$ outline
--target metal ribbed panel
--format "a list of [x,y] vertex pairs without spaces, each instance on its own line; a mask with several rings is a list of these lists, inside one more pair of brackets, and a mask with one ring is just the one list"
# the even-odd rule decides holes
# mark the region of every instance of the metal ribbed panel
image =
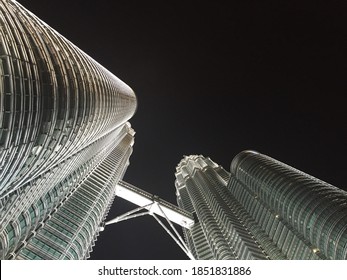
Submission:
[[185,231],[188,238],[188,244],[195,253],[197,258],[228,259],[266,259],[267,255],[263,251],[259,243],[255,241],[254,237],[245,223],[247,215],[239,216],[232,201],[235,200],[227,190],[226,185],[230,175],[221,167],[214,163],[211,159],[200,156],[190,156],[184,158],[178,166],[176,176],[177,179],[176,184],[178,196],[178,203],[187,210],[193,207],[193,211],[196,213],[198,222],[191,231]]
[[92,143],[122,124],[132,116],[136,107],[136,99],[134,94],[128,86],[71,43],[17,3],[13,1],[0,1],[0,20],[1,24],[0,35],[1,80],[0,143],[0,196],[3,197],[8,193],[23,186],[28,182]]
[[[204,252],[212,258],[217,259],[224,257],[228,258],[251,259],[347,259],[347,193],[320,180],[264,155],[251,151],[244,151],[236,156],[231,164],[231,175],[209,159],[201,156],[185,156],[177,166],[176,181],[178,204],[185,209],[196,213],[197,222],[193,229],[185,232],[188,245],[197,258],[203,258]],[[228,251],[232,255],[222,255]]]
[[[108,208],[114,197],[114,187],[121,178],[127,166],[127,162],[132,150],[131,145],[134,137],[129,133],[129,127],[125,126],[119,134],[110,136],[117,142],[107,147],[107,154],[100,159],[81,166],[77,172],[70,174],[57,185],[53,186],[49,192],[45,191],[40,184],[20,194],[17,205],[12,206],[12,214],[6,215],[2,225],[5,229],[1,234],[1,243],[4,248],[2,258],[30,258],[30,257],[47,259],[62,258],[79,259],[84,258],[88,255],[91,248],[90,244],[95,241],[100,224],[104,218]],[[50,245],[54,240],[46,244],[47,235],[51,236],[52,232],[51,228],[57,229],[59,226],[68,229],[74,238],[67,236],[63,237],[64,242],[68,242],[69,246],[65,246],[63,251]],[[22,215],[31,216],[23,228],[19,226]],[[47,255],[44,249],[49,247],[50,252],[56,253]],[[14,227],[13,235],[8,232],[10,227]],[[31,232],[35,232],[35,239],[31,240]],[[73,248],[67,254],[66,247]],[[74,237],[82,234],[83,238]],[[37,246],[41,249],[35,252]],[[77,240],[84,240],[82,244]],[[73,246],[74,241],[79,244]],[[23,246],[22,240],[27,246]],[[31,251],[31,247],[36,248]]]
[[[134,133],[127,121],[136,111],[136,97],[130,88],[102,66],[15,1],[0,0],[0,206],[0,258],[46,258],[50,259],[65,258],[78,259],[87,258],[97,236],[100,222],[104,219],[114,195],[112,188],[124,174],[127,167],[132,149]],[[86,195],[90,195],[94,198],[89,201]],[[107,161],[112,156],[112,162]]]
[[[231,169],[238,181],[247,186],[254,195],[258,196],[262,204],[269,209],[279,217],[287,227],[292,228],[293,232],[302,237],[305,243],[309,245],[311,250],[310,254],[319,256],[323,258],[338,259],[346,259],[347,235],[347,193],[329,184],[273,159],[264,155],[252,152],[242,152],[233,160]],[[286,243],[282,239],[281,243]]]

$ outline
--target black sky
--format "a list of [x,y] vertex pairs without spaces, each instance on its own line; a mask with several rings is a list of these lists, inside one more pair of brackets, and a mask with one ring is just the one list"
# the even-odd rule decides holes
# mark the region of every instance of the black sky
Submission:
[[[347,36],[347,3],[342,1],[208,1],[152,1],[114,0],[110,1],[68,0],[53,1],[41,0],[18,0],[26,7],[132,87],[138,98],[138,110],[131,122],[136,132],[134,150],[125,179],[130,182],[175,204],[174,171],[183,155],[200,154],[208,156],[228,170],[232,158],[243,149],[253,149],[273,157],[341,188],[346,189],[347,176],[345,160],[347,156],[346,110]],[[149,216],[111,226],[100,235],[92,255],[92,259],[181,259],[186,257],[159,226]],[[111,214],[126,212],[130,205],[117,199]]]

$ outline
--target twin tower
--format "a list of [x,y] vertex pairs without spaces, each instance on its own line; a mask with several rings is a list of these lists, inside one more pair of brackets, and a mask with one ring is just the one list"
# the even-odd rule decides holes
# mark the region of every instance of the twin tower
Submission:
[[[115,196],[121,192],[125,198],[131,193],[150,199],[148,194],[121,181],[128,166],[134,140],[134,132],[128,121],[134,114],[137,106],[135,94],[127,85],[15,1],[0,0],[0,259],[87,259],[98,236]],[[326,183],[264,155],[251,151],[243,151],[235,157],[228,172],[208,158],[201,156],[185,156],[177,166],[176,179],[177,206],[155,200],[155,204],[165,217],[173,220],[182,217],[192,222],[183,226],[184,244],[192,258],[199,259],[347,259],[347,193]]]

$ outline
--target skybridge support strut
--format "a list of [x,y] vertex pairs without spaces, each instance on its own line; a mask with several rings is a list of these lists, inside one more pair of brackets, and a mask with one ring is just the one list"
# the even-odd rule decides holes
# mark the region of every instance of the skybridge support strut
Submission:
[[[123,185],[118,184],[116,188],[116,194],[121,194],[119,196],[140,206],[106,222],[105,225],[106,226],[130,219],[148,215],[153,217],[190,259],[195,259],[188,247],[174,226],[172,222],[176,223],[183,227],[190,228],[194,223],[194,221],[190,214],[186,212],[174,205],[162,200],[156,196],[151,195],[125,182],[121,182]],[[165,225],[159,217],[160,216],[166,220],[169,227]],[[100,230],[104,230],[104,226],[100,226]]]

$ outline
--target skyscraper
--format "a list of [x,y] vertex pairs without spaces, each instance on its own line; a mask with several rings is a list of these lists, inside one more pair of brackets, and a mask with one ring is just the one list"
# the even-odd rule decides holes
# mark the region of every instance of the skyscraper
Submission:
[[176,178],[177,199],[179,206],[195,215],[197,223],[190,229],[183,229],[188,246],[196,258],[201,259],[334,259],[347,259],[347,193],[342,190],[269,157],[253,151],[244,151],[237,155],[231,163],[231,173],[227,172],[220,166],[209,159],[202,156],[185,156],[177,167]]
[[132,90],[124,83],[86,54],[15,1],[1,0],[0,6],[0,193],[0,259],[80,259],[87,258],[99,231],[99,227],[105,217],[115,195],[114,187],[123,176],[128,165],[133,143],[134,132],[128,122],[136,109],[136,97]]

